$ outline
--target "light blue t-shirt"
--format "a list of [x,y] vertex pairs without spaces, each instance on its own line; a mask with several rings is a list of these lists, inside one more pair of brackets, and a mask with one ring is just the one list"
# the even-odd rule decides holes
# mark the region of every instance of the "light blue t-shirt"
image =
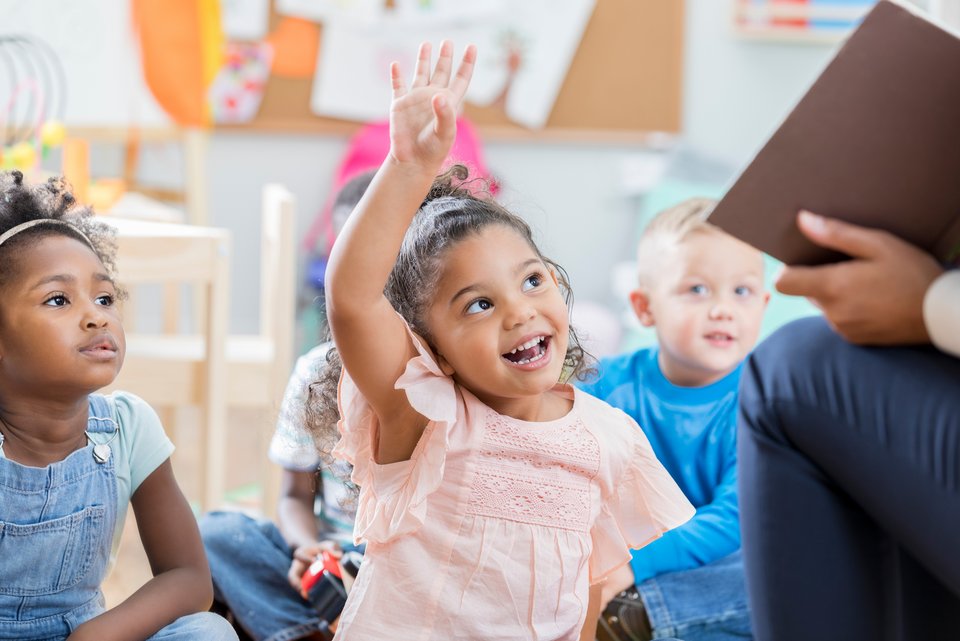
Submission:
[[[117,425],[117,429],[103,432],[87,432],[93,444],[108,444],[114,463],[117,485],[117,516],[113,535],[110,560],[110,568],[115,563],[130,499],[141,483],[163,463],[173,452],[174,446],[165,433],[158,416],[151,406],[134,394],[118,391],[104,397],[110,412],[110,421]],[[0,456],[4,456],[1,448]]]
[[601,360],[598,377],[582,385],[582,389],[622,410],[636,420],[647,437],[657,457],[675,480],[696,509],[696,514],[691,520],[641,549],[632,551],[631,565],[637,583],[659,574],[695,568],[710,563],[736,551],[740,546],[739,515],[736,488],[736,418],[739,379],[742,365],[722,379],[708,386],[696,388],[676,386],[664,377],[658,365],[658,349],[654,347]]
[[118,504],[117,519],[111,552],[111,568],[115,561],[130,499],[142,482],[170,457],[174,450],[173,444],[167,436],[156,412],[149,404],[137,396],[126,392],[117,391],[105,397],[119,425],[118,435],[111,442],[111,435],[104,433],[91,433],[91,440],[95,443],[109,443],[114,461],[118,486]]

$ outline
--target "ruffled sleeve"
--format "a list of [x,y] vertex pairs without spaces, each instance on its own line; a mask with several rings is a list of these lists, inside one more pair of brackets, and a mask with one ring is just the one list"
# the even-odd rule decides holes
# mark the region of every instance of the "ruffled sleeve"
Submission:
[[353,464],[351,479],[360,489],[354,529],[354,542],[386,542],[396,537],[416,531],[424,522],[427,510],[427,498],[439,487],[443,477],[448,433],[457,416],[457,392],[453,380],[442,372],[428,348],[411,331],[410,335],[419,354],[409,360],[404,372],[397,380],[394,388],[405,390],[411,406],[429,421],[410,459],[383,465],[374,462],[379,427],[376,415],[344,368],[339,389],[340,421],[338,425],[340,437],[332,455]]
[[629,548],[641,548],[661,536],[667,531],[683,524],[694,515],[695,509],[657,458],[641,429],[625,415],[621,415],[626,425],[621,425],[617,431],[623,436],[624,430],[633,447],[627,444],[613,452],[632,453],[623,462],[619,478],[614,477],[591,532],[593,551],[590,562],[591,583],[596,583],[618,568],[630,562]]

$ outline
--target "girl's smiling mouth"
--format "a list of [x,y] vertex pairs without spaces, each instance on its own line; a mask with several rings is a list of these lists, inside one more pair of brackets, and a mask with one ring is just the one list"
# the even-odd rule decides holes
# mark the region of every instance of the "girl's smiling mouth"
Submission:
[[501,355],[504,360],[515,366],[537,366],[541,365],[548,353],[551,337],[547,335],[539,335],[527,340],[508,352]]

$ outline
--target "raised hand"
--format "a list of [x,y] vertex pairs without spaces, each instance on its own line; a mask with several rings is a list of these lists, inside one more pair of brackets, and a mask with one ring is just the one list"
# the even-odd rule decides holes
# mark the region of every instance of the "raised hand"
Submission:
[[429,168],[435,173],[444,161],[454,142],[456,131],[456,113],[470,82],[476,57],[476,49],[472,45],[467,47],[456,73],[451,78],[453,46],[450,41],[443,41],[435,68],[430,74],[431,45],[425,42],[420,45],[413,83],[408,90],[400,74],[397,63],[391,64],[392,98],[390,117],[391,156],[400,163],[417,163]]
[[839,334],[853,343],[879,345],[929,343],[922,310],[924,296],[928,287],[944,270],[931,255],[887,232],[858,226],[801,211],[797,224],[805,235],[819,245],[846,253],[852,259],[833,264],[813,267],[794,266],[785,268],[776,282],[776,288],[782,293],[807,297],[822,310],[827,320]]

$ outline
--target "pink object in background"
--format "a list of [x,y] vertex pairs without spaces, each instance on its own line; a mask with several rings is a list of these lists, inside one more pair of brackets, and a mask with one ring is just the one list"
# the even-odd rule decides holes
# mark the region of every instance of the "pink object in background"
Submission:
[[[304,249],[309,253],[320,250],[327,254],[334,238],[331,216],[332,204],[341,187],[354,176],[365,171],[379,167],[389,152],[389,122],[383,121],[364,125],[352,138],[336,173],[330,194],[321,213],[314,221],[304,238]],[[497,186],[484,161],[481,143],[472,124],[464,116],[457,119],[457,133],[453,148],[443,168],[459,163],[468,167],[471,176],[483,178],[490,182],[490,192],[496,194]],[[317,246],[322,236],[325,240],[323,248]]]

